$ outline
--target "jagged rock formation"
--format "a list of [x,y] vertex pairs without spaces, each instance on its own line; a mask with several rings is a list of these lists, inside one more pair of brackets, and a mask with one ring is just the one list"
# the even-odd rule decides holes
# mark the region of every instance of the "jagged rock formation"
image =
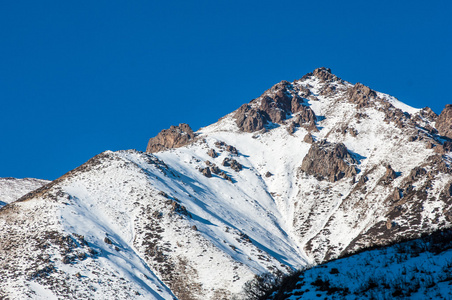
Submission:
[[181,123],[177,126],[171,126],[169,129],[163,130],[155,137],[150,139],[146,148],[146,152],[151,153],[162,151],[169,149],[181,147],[186,145],[193,141],[195,137],[195,135],[193,131],[188,124]]
[[0,209],[0,228],[9,228],[0,232],[0,279],[0,296],[15,299],[47,295],[69,298],[108,298],[179,299],[230,299],[239,294],[246,281],[265,272],[272,274],[285,273],[290,269],[323,262],[373,246],[380,246],[450,227],[452,223],[452,144],[438,133],[445,134],[440,124],[446,124],[429,109],[414,109],[389,96],[359,84],[351,84],[333,75],[329,69],[320,68],[291,83],[282,81],[255,99],[211,125],[194,132],[185,124],[163,131],[149,142],[147,153],[132,151],[105,152],[60,178]]
[[377,96],[376,92],[372,90],[368,87],[360,83],[356,83],[353,87],[354,88],[349,89],[347,95],[348,96],[350,101],[358,105],[358,109],[366,106],[370,104],[372,100],[374,100]]
[[448,104],[441,113],[436,120],[436,127],[440,135],[445,136],[451,139],[452,139],[452,105]]
[[307,106],[303,96],[309,96],[305,89],[300,89],[286,81],[282,81],[265,92],[258,98],[253,100],[248,104],[242,105],[235,113],[234,117],[239,128],[246,132],[254,132],[262,129],[270,122],[278,124],[282,124],[285,120],[293,114],[297,114],[297,119],[296,124],[301,125],[315,126],[316,117],[314,112]]
[[303,160],[300,170],[306,172],[307,174],[315,176],[319,180],[323,180],[325,179],[331,182],[335,182],[345,177],[352,177],[356,175],[357,171],[356,167],[352,165],[358,163],[350,154],[344,144],[340,143],[336,144],[331,144],[323,140],[320,143],[312,142],[312,146],[310,147],[309,151]]

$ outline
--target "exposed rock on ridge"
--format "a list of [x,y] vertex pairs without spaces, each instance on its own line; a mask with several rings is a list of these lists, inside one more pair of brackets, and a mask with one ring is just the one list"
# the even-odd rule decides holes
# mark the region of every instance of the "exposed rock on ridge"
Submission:
[[193,131],[188,124],[181,123],[177,126],[171,126],[169,129],[163,130],[155,137],[150,139],[147,146],[146,152],[153,153],[173,148],[176,148],[184,146],[188,144],[194,140],[195,136]]
[[368,105],[369,105],[369,101],[376,98],[377,97],[376,92],[371,89],[368,87],[360,83],[356,83],[348,92],[348,95],[351,102],[354,103],[358,104],[358,108],[364,107]]

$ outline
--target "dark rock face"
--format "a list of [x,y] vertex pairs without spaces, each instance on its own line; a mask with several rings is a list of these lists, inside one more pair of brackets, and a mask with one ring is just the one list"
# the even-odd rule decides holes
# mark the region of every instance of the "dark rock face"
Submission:
[[205,177],[209,178],[213,177],[212,176],[210,169],[210,168],[207,167],[205,168],[200,169],[200,171]]
[[241,170],[243,166],[238,162],[234,159],[229,158],[225,158],[222,163],[223,166],[228,166],[232,169],[237,172]]
[[452,106],[451,104],[447,104],[443,111],[441,113],[436,120],[436,127],[440,135],[445,136],[452,139]]
[[240,129],[246,132],[252,132],[260,130],[264,128],[264,125],[268,123],[268,118],[261,110],[256,110],[249,105],[248,104],[244,104],[237,110],[234,116],[236,119],[236,123]]
[[193,131],[188,124],[183,123],[176,126],[171,126],[169,129],[163,130],[155,137],[150,139],[147,146],[146,152],[151,153],[162,151],[173,148],[177,148],[181,147],[190,143],[194,140],[195,136]]
[[365,107],[369,105],[369,100],[374,99],[377,97],[377,93],[368,87],[360,83],[356,83],[352,88],[348,90],[347,95],[349,97],[349,101],[358,105],[358,108]]
[[238,151],[234,146],[230,145],[226,145],[226,151],[227,151],[232,154],[237,155],[238,155]]
[[210,157],[215,158],[218,156],[218,155],[214,149],[210,149],[207,153]]
[[218,174],[221,172],[221,171],[218,166],[216,166],[215,164],[211,166],[210,169],[211,173]]
[[357,162],[350,154],[344,144],[341,143],[337,144],[332,144],[325,141],[322,141],[318,143],[314,142],[311,147],[308,153],[303,160],[300,170],[314,176],[320,180],[327,180],[331,182],[335,182],[345,177],[352,177],[356,175],[357,171],[355,167],[350,164],[356,164]]
[[262,129],[270,122],[280,124],[293,114],[299,113],[296,123],[303,124],[301,123],[315,124],[316,117],[313,111],[305,104],[303,99],[299,94],[308,96],[308,94],[302,87],[294,86],[286,81],[282,81],[266,91],[258,98],[247,104],[242,105],[236,112],[234,116],[236,123],[240,129],[246,132],[254,132]]

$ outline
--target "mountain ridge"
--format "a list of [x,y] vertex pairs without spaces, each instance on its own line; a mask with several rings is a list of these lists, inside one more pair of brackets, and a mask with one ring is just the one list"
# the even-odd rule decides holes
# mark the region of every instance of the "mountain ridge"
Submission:
[[[46,292],[63,297],[99,297],[110,290],[124,297],[146,297],[160,299],[229,299],[240,294],[245,283],[256,275],[267,273],[278,275],[311,264],[317,264],[370,247],[387,245],[401,238],[415,238],[423,234],[451,227],[451,156],[448,138],[440,135],[436,127],[449,122],[447,116],[441,119],[428,108],[414,109],[388,95],[377,92],[359,83],[353,85],[332,74],[330,69],[319,68],[292,83],[282,81],[213,124],[194,132],[185,124],[174,126],[148,143],[147,153],[132,150],[102,153],[56,180],[0,209],[0,224],[9,231],[0,232],[0,262],[6,282],[0,283],[0,290],[9,291],[9,296],[18,298]],[[103,279],[87,267],[99,273],[105,272],[110,284],[104,286],[95,282]],[[33,251],[27,253],[26,249],[43,243]],[[19,243],[19,236],[25,237],[25,246]],[[34,228],[34,232],[24,231],[26,225]],[[27,257],[26,261],[17,260],[21,256]],[[14,262],[23,267],[14,269]],[[39,267],[33,261],[44,262]]]

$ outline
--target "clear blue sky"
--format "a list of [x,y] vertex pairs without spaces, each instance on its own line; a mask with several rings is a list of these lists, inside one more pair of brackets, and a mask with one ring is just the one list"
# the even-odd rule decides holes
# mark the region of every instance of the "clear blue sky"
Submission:
[[0,129],[0,177],[29,177],[55,179],[104,150],[136,149],[144,151],[149,138],[173,124],[188,123],[196,130],[211,123],[259,95],[265,90],[281,80],[294,80],[321,66],[329,67],[338,76],[353,83],[360,82],[376,90],[387,93],[414,107],[430,107],[439,114],[446,103],[451,103],[452,1],[198,1],[15,1],[0,2]]

